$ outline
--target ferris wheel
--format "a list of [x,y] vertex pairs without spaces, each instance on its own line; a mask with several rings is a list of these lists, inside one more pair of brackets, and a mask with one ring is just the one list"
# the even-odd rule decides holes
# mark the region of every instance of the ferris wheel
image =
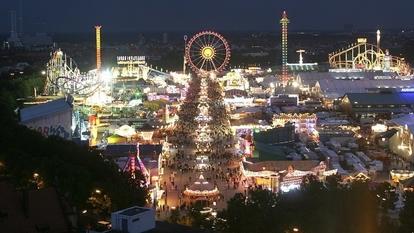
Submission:
[[202,72],[208,72],[212,71],[219,72],[223,71],[225,67],[229,62],[231,53],[230,52],[230,47],[224,37],[218,33],[211,31],[203,31],[193,36],[189,41],[186,46],[185,56],[188,63],[192,70],[199,73]]

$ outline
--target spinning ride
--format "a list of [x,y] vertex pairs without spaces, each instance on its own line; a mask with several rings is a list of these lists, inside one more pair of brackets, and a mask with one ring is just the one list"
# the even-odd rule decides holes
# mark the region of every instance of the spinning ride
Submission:
[[215,32],[209,31],[204,31],[199,33],[198,33],[191,38],[187,44],[185,54],[186,60],[193,71],[198,73],[214,71],[215,72],[219,72],[223,71],[225,67],[229,62],[231,53],[230,52],[230,47],[227,41],[219,34]]

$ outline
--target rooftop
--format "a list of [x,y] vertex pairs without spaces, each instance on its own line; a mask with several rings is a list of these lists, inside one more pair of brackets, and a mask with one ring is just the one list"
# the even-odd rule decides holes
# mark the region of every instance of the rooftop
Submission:
[[395,93],[350,93],[346,94],[346,95],[351,103],[355,104],[370,105],[380,104],[387,105],[410,105],[414,104],[414,93],[410,92],[397,92]]
[[38,118],[53,114],[59,113],[64,111],[72,109],[72,105],[70,100],[67,98],[63,98],[55,100],[49,102],[29,107],[21,109],[20,112],[20,119],[22,123],[29,121],[34,120]]
[[391,122],[398,125],[403,126],[407,125],[407,127],[410,131],[410,132],[414,133],[414,114],[408,114],[404,116],[399,118],[395,118],[391,120]]
[[120,212],[119,213],[119,214],[127,216],[135,216],[135,215],[145,212],[150,210],[148,208],[136,207],[132,207],[127,209]]
[[293,166],[294,170],[309,171],[317,167],[320,162],[321,161],[315,160],[285,160],[283,161],[270,161],[258,162],[251,164],[246,163],[245,166],[246,169],[252,171],[261,171],[265,170],[272,171],[280,171],[287,170],[289,166]]

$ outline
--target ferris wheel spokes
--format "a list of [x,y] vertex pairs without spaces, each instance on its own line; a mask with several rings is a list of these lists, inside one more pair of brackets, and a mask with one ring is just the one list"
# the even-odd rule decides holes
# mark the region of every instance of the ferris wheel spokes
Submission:
[[188,63],[195,72],[208,72],[213,71],[218,72],[222,71],[229,62],[230,54],[230,48],[226,40],[219,34],[215,32],[207,31],[197,33],[197,34],[191,38],[186,46],[186,56]]

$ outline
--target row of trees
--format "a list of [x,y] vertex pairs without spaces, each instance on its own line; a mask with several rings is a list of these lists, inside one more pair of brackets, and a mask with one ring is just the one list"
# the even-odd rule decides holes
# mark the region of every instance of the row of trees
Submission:
[[[141,187],[140,179],[131,179],[131,175],[120,172],[116,164],[102,157],[99,152],[78,145],[72,142],[56,137],[45,138],[39,133],[17,123],[17,114],[13,111],[19,106],[15,99],[28,95],[28,90],[36,80],[2,80],[0,87],[0,122],[2,129],[0,136],[0,161],[1,165],[0,176],[14,184],[17,189],[33,189],[45,187],[54,187],[58,192],[63,200],[76,209],[78,213],[89,209],[98,219],[106,218],[111,211],[135,205],[145,205],[147,196],[147,190]],[[102,195],[94,198],[97,189]],[[138,173],[137,177],[141,177]]]
[[227,209],[219,213],[217,220],[213,223],[216,229],[220,232],[236,233],[283,232],[330,233],[334,232],[341,233],[369,233],[412,232],[414,225],[412,220],[414,216],[414,193],[406,193],[406,204],[400,215],[400,227],[397,220],[390,218],[388,212],[393,209],[397,196],[393,187],[386,183],[374,186],[366,182],[355,182],[345,185],[339,183],[339,178],[334,176],[329,178],[325,184],[311,178],[302,189],[294,192],[276,194],[266,190],[255,190],[246,195],[240,193],[235,195],[228,203]]

